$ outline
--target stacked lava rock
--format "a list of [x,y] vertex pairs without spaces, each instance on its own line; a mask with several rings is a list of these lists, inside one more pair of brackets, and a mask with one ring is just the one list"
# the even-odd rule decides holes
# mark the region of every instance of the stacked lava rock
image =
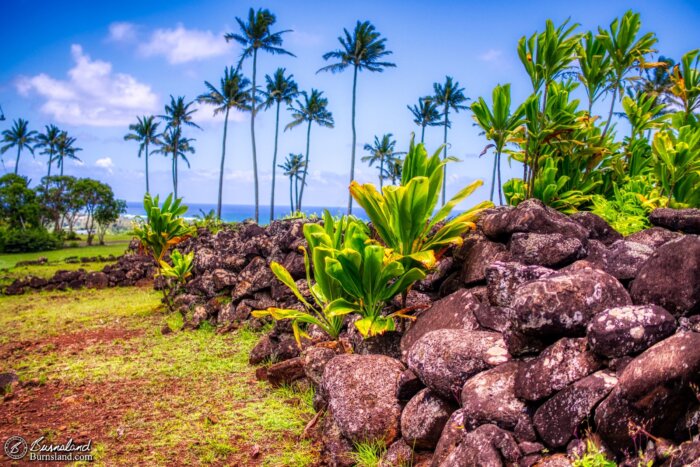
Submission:
[[447,295],[434,303],[402,334],[380,336],[388,345],[373,345],[376,353],[364,351],[366,344],[351,355],[322,343],[307,348],[299,358],[305,375],[317,388],[316,407],[326,412],[321,422],[324,460],[331,465],[353,465],[352,450],[355,443],[380,441],[388,446],[383,465],[482,466],[517,465],[569,465],[591,442],[620,462],[675,466],[686,465],[700,458],[700,315],[700,214],[698,210],[656,210],[650,218],[655,227],[624,238],[590,212],[566,216],[530,199],[513,208],[498,208],[483,214],[478,229],[453,256],[451,269],[438,288]]

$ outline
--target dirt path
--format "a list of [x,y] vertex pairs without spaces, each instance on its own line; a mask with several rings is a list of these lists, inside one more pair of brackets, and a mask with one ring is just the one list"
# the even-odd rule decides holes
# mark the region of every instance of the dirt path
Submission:
[[[42,436],[50,443],[64,443],[71,439],[77,444],[90,442],[97,465],[262,465],[279,466],[314,465],[317,461],[316,448],[309,442],[298,438],[304,425],[312,416],[310,389],[302,387],[274,389],[254,380],[255,369],[247,364],[247,353],[259,337],[246,329],[231,335],[218,335],[211,329],[164,334],[160,331],[166,321],[172,329],[179,329],[178,316],[164,316],[158,307],[158,296],[148,289],[127,288],[96,291],[81,291],[0,298],[0,372],[13,371],[21,380],[0,403],[0,448],[10,436],[23,436],[29,443]],[[38,462],[12,461],[0,450],[0,465],[43,465]]]

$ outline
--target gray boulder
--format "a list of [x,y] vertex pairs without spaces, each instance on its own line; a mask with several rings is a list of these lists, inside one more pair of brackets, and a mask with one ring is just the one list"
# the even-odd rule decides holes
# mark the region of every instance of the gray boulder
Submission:
[[626,237],[626,240],[644,244],[654,249],[655,249],[670,241],[682,237],[681,233],[672,231],[661,227],[654,227],[637,232]]
[[399,378],[404,369],[403,365],[397,360],[381,355],[357,355],[345,354],[334,357],[326,365],[323,375],[322,386],[327,398],[329,411],[343,436],[352,442],[379,441],[389,444],[398,437],[401,409],[396,393]]
[[495,306],[508,307],[510,306],[516,289],[526,282],[548,276],[555,273],[553,270],[538,266],[530,266],[515,262],[496,262],[491,264],[486,268],[485,273],[487,284],[487,292],[490,303]]
[[626,240],[621,240],[611,245],[608,250],[606,259],[607,265],[605,270],[614,277],[620,280],[629,280],[635,278],[643,264],[652,256],[654,249],[646,245]]
[[408,355],[408,367],[416,373],[426,386],[447,400],[458,400],[463,386],[468,379],[481,371],[507,362],[511,359],[500,333],[481,331],[475,331],[444,329],[427,333],[413,345]]
[[620,357],[640,352],[674,333],[676,326],[676,321],[673,316],[661,307],[654,305],[644,305],[642,306],[628,306],[609,309],[596,315],[588,326],[587,335],[591,349],[601,355],[612,358]]
[[681,238],[664,244],[643,264],[629,291],[635,304],[655,304],[664,308],[676,316],[684,314],[693,314],[700,309],[700,237],[693,235],[687,235]]
[[508,261],[510,256],[505,245],[491,241],[482,235],[475,233],[469,235],[465,240],[463,244],[454,254],[455,259],[455,263],[461,265],[461,282],[465,285],[472,285],[481,282],[485,279],[485,268],[495,261]]
[[444,427],[451,415],[457,408],[455,404],[446,401],[428,389],[423,389],[410,400],[404,409],[401,416],[401,431],[404,441],[415,449],[435,449]]
[[548,267],[561,267],[585,256],[586,250],[580,240],[574,237],[566,237],[559,233],[546,234],[532,233],[514,233],[511,238],[509,250],[514,260],[529,265],[538,265]]
[[700,209],[691,208],[687,209],[656,208],[649,216],[649,220],[653,225],[663,227],[673,231],[680,231],[692,234],[700,234]]
[[454,449],[440,465],[440,467],[496,467],[506,465],[514,465],[522,456],[520,449],[512,434],[493,425],[482,425],[475,430],[466,434],[463,441]]
[[609,225],[603,218],[593,213],[585,211],[580,211],[568,216],[573,220],[581,225],[589,231],[589,239],[599,241],[606,245],[609,245],[624,237]]

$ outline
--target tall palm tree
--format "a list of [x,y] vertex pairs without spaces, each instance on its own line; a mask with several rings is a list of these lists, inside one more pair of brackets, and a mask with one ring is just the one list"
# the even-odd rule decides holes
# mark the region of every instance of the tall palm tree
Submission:
[[37,137],[37,143],[34,148],[43,148],[42,153],[48,155],[48,169],[46,183],[47,188],[48,186],[48,179],[51,175],[51,168],[54,161],[54,157],[57,149],[58,140],[61,132],[61,130],[53,124],[45,126],[45,133],[40,133]]
[[274,55],[295,55],[281,47],[283,42],[282,35],[291,30],[285,30],[273,33],[269,29],[276,21],[276,16],[266,9],[260,9],[256,11],[250,7],[247,23],[236,16],[236,20],[239,26],[240,33],[229,33],[224,36],[227,41],[234,40],[244,47],[237,68],[239,69],[246,58],[253,57],[252,83],[251,132],[255,193],[255,221],[259,222],[259,197],[255,127],[255,118],[257,111],[257,104],[258,100],[256,79],[258,50],[270,53]]
[[406,106],[410,110],[414,117],[414,123],[421,127],[421,143],[425,142],[424,141],[425,130],[426,126],[437,126],[441,125],[440,118],[440,113],[436,104],[432,96],[420,97],[417,104],[412,106]]
[[60,168],[60,176],[63,176],[64,172],[64,163],[65,159],[70,159],[80,161],[80,159],[75,155],[77,151],[82,151],[82,148],[75,147],[73,146],[77,138],[68,136],[67,131],[62,131],[59,136],[56,146],[56,156],[57,168]]
[[301,210],[304,188],[306,184],[306,176],[308,169],[311,126],[314,122],[320,126],[330,128],[334,128],[334,120],[331,112],[327,110],[328,98],[322,97],[324,93],[313,88],[310,95],[304,91],[300,93],[303,98],[303,102],[295,98],[295,105],[290,106],[288,110],[292,113],[293,120],[285,127],[285,130],[293,128],[305,122],[307,123],[307,131],[306,152],[304,164],[304,171],[301,189],[297,201],[297,209]]
[[4,154],[4,153],[15,146],[17,149],[17,155],[14,169],[14,173],[18,175],[18,168],[21,152],[25,149],[29,150],[34,155],[34,146],[38,134],[35,130],[29,131],[28,126],[28,121],[21,118],[14,120],[12,129],[4,130],[2,133],[2,142],[6,144],[0,148],[0,153]]
[[524,114],[525,110],[523,106],[519,107],[511,114],[511,101],[510,84],[496,86],[493,91],[492,98],[492,107],[490,108],[483,98],[479,98],[471,107],[474,119],[477,125],[482,128],[487,138],[493,142],[484,149],[483,154],[491,147],[495,148],[494,166],[492,176],[490,199],[493,202],[496,183],[496,173],[498,173],[499,199],[500,204],[503,204],[502,192],[500,159],[505,145],[512,141],[524,121]]
[[[350,182],[354,180],[354,174],[356,147],[356,128],[355,124],[357,76],[358,71],[368,70],[374,72],[383,72],[385,68],[397,66],[393,63],[381,61],[382,58],[392,54],[392,52],[386,49],[386,38],[380,38],[381,35],[369,21],[357,22],[352,34],[344,28],[344,37],[338,37],[341,48],[323,55],[323,60],[338,60],[332,64],[319,69],[317,73],[321,71],[340,72],[351,66],[353,70],[352,113],[352,136]],[[349,194],[348,201],[348,214],[352,214],[353,197]]]
[[145,116],[141,117],[137,117],[137,123],[129,125],[129,130],[133,131],[124,136],[124,140],[133,140],[139,142],[139,148],[138,157],[140,158],[142,153],[145,153],[145,167],[146,193],[150,193],[149,182],[149,145],[156,145],[160,143],[158,130],[159,122],[156,122],[154,116]]
[[262,92],[264,99],[264,105],[267,110],[274,105],[276,106],[276,112],[275,135],[272,168],[272,180],[270,210],[270,223],[274,218],[275,188],[276,178],[279,124],[280,103],[284,102],[287,106],[291,105],[293,99],[299,94],[298,87],[291,74],[286,76],[284,68],[278,68],[272,76],[266,74],[266,90]]
[[385,170],[385,165],[388,167],[398,155],[405,154],[405,152],[395,152],[396,141],[391,133],[382,135],[381,139],[377,136],[375,136],[373,145],[368,143],[364,145],[364,150],[369,152],[371,154],[360,159],[364,162],[369,162],[370,168],[374,163],[378,163],[379,174],[380,190],[383,186],[383,177]]
[[[442,113],[444,130],[443,151],[443,158],[447,159],[447,131],[451,124],[449,117],[450,109],[457,113],[468,108],[464,103],[469,100],[464,94],[464,89],[459,87],[459,82],[453,81],[452,77],[446,75],[445,84],[434,83],[434,94],[433,99],[438,106],[442,106]],[[446,199],[446,190],[447,180],[446,173],[447,165],[443,165],[444,180],[442,186],[442,203],[444,206]]]
[[384,180],[391,180],[391,185],[397,185],[398,182],[400,182],[402,176],[403,162],[402,158],[397,157],[392,159],[384,170],[381,176]]
[[[283,164],[277,166],[282,169],[284,175],[289,177],[290,183],[290,208],[292,213],[300,211],[298,205],[295,205],[295,199],[297,202],[299,198],[298,183],[301,178],[302,180],[302,174],[306,174],[304,158],[302,154],[296,154],[290,153]],[[292,192],[293,185],[295,188],[295,193]]]
[[645,64],[645,57],[653,52],[652,46],[658,41],[654,33],[649,33],[637,38],[641,25],[640,14],[627,11],[622,18],[616,18],[610,25],[609,31],[599,28],[599,35],[606,50],[611,58],[612,80],[610,86],[613,91],[608,119],[602,134],[601,140],[607,135],[612,119],[616,98],[622,95],[625,82],[629,80],[628,74],[631,70],[645,66],[651,66],[660,64]]
[[195,140],[183,137],[181,128],[177,128],[173,126],[167,128],[165,132],[160,137],[158,149],[153,150],[153,153],[161,154],[165,156],[169,156],[173,159],[172,164],[172,174],[173,180],[174,196],[177,197],[177,159],[183,159],[189,169],[190,165],[187,154],[194,154],[195,150],[191,143]]
[[[168,131],[163,137],[171,136],[172,140],[170,146],[173,151],[172,158],[172,171],[174,186],[174,197],[177,198],[178,176],[177,164],[179,157],[175,152],[181,147],[178,140],[183,136],[182,130],[184,125],[202,129],[192,121],[192,115],[197,111],[189,107],[193,105],[193,101],[186,102],[184,96],[180,96],[175,99],[171,94],[170,99],[170,103],[165,106],[165,114],[158,117],[166,122],[166,127]],[[188,142],[193,140],[186,139]]]
[[249,100],[250,100],[248,85],[250,85],[250,81],[242,76],[238,70],[234,70],[230,67],[226,67],[218,89],[209,82],[204,82],[208,91],[197,98],[200,103],[205,103],[214,106],[214,115],[222,113],[225,115],[224,122],[218,193],[217,212],[217,217],[221,220],[223,182],[226,150],[227,128],[230,110],[233,108],[240,111],[245,111],[250,110]]

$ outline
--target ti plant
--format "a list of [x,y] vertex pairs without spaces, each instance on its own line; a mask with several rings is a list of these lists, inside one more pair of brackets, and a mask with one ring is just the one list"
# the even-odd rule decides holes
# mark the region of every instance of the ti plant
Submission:
[[372,184],[361,185],[355,181],[350,184],[350,191],[353,197],[365,211],[382,242],[388,248],[387,252],[407,266],[412,262],[418,263],[425,269],[430,269],[435,265],[440,251],[452,245],[462,244],[462,235],[468,230],[475,227],[474,222],[480,212],[494,205],[490,202],[482,202],[452,219],[446,220],[456,205],[467,197],[484,182],[478,180],[462,189],[436,213],[434,213],[444,180],[443,165],[456,159],[451,157],[440,159],[441,146],[430,158],[422,142],[416,146],[412,137],[409,151],[403,163],[401,182],[400,186],[385,186],[380,194]]
[[[274,320],[291,320],[296,341],[301,346],[301,338],[306,335],[299,324],[312,324],[317,326],[333,339],[337,339],[343,327],[345,311],[355,311],[350,297],[336,280],[326,271],[326,259],[335,255],[338,249],[345,248],[349,242],[360,236],[367,237],[367,227],[360,221],[351,217],[344,217],[336,222],[328,211],[324,211],[324,225],[310,223],[304,224],[304,233],[309,249],[303,249],[306,271],[306,279],[311,301],[307,300],[297,286],[290,273],[280,264],[276,262],[271,263],[272,272],[282,283],[288,287],[303,306],[304,310],[286,309],[271,307],[266,310],[255,310],[252,314],[257,317],[271,316]],[[312,268],[315,283],[311,280]]]
[[671,129],[659,132],[655,135],[652,146],[652,150],[654,158],[654,172],[658,179],[671,207],[684,207],[700,205],[700,125],[688,125],[680,127],[678,131]]
[[191,275],[193,266],[194,252],[191,252],[183,255],[180,251],[174,250],[170,257],[172,264],[172,266],[162,259],[160,263],[161,271],[161,275],[165,277],[170,278],[175,282],[177,286],[182,286]]

